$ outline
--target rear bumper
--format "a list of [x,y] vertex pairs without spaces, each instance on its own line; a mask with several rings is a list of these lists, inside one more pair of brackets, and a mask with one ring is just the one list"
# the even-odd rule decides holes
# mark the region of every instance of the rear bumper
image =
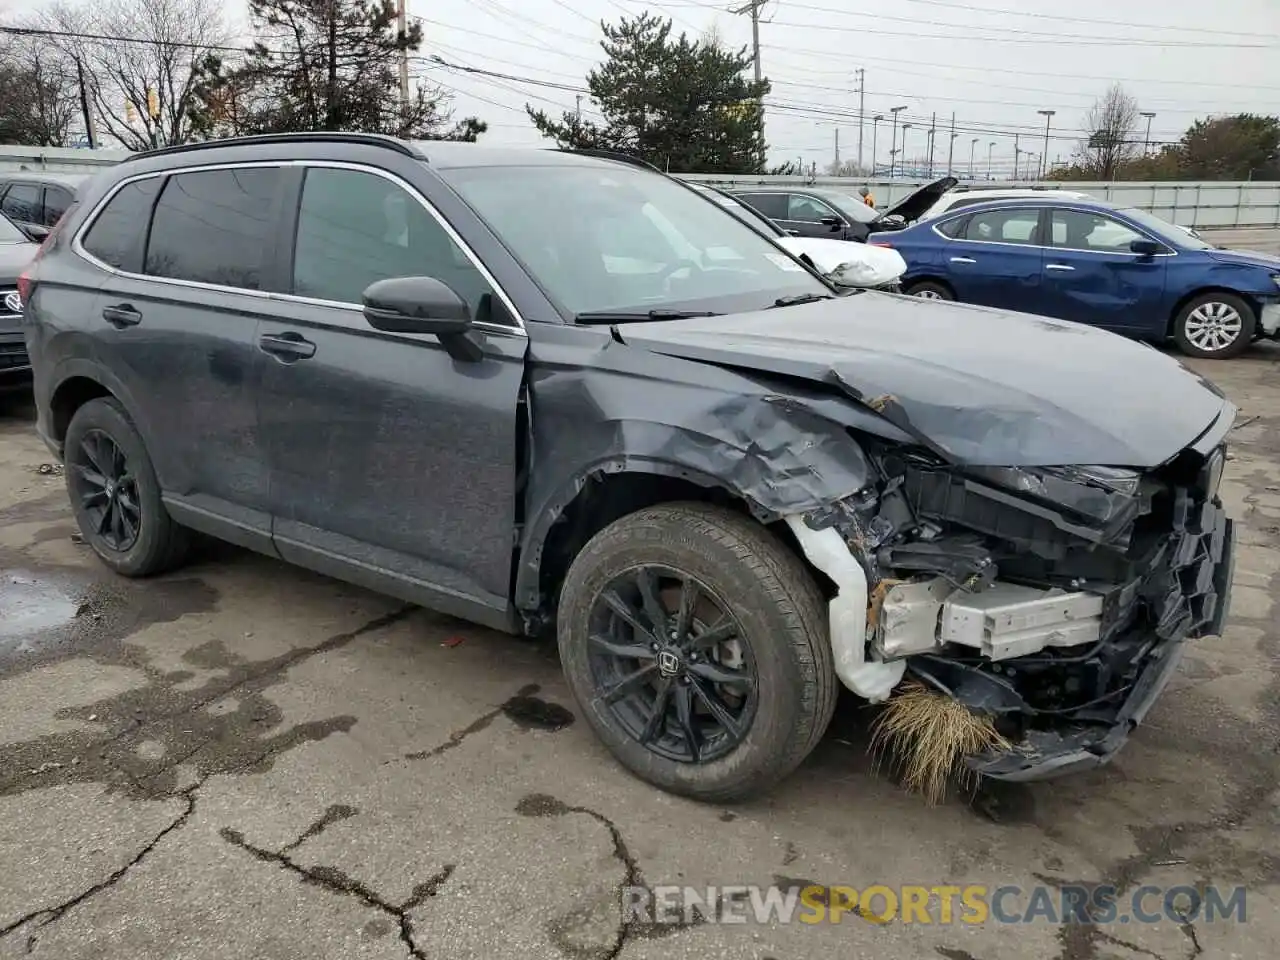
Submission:
[[[1181,539],[1195,538],[1210,550],[1216,535],[1223,537],[1220,558],[1214,563],[1211,588],[1198,595],[1181,595],[1174,603],[1189,611],[1211,594],[1214,598],[1212,615],[1195,629],[1168,637],[1154,650],[1110,726],[1099,724],[1075,724],[1052,730],[1033,731],[1010,750],[969,758],[966,765],[983,776],[1014,782],[1027,782],[1055,778],[1106,765],[1115,757],[1171,681],[1184,654],[1187,640],[1204,636],[1221,636],[1228,613],[1235,560],[1235,525],[1219,512],[1213,529],[1189,533]],[[1194,562],[1180,569],[1192,570]]]

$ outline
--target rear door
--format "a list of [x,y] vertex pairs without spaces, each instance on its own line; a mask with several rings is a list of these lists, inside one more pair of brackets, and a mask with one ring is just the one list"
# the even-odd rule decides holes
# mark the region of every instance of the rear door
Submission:
[[168,505],[180,521],[252,547],[270,549],[267,475],[256,415],[256,393],[263,356],[257,348],[257,329],[268,303],[283,174],[281,166],[250,164],[146,177],[125,182],[89,224],[81,244],[83,252],[107,270],[89,321],[96,361],[117,378],[138,415]]
[[1051,209],[1051,247],[1045,259],[1045,294],[1055,317],[1129,333],[1163,334],[1168,319],[1163,305],[1167,266],[1172,250],[1153,256],[1138,256],[1128,248],[1134,239],[1156,239],[1107,214],[1086,209],[1055,208]]
[[[287,560],[499,627],[506,623],[516,528],[517,417],[528,339],[496,285],[423,194],[391,174],[376,168],[309,165],[292,209],[297,211],[297,225],[283,249],[292,268],[289,295],[276,301],[274,318],[261,329],[264,366],[260,410],[271,470],[271,498],[276,549]],[[474,364],[454,361],[434,335],[384,333],[369,326],[361,311],[363,290],[374,281],[390,277],[426,275],[443,281],[468,302],[480,328],[484,357]]]
[[1003,207],[976,211],[968,217],[944,253],[942,266],[951,285],[960,301],[1040,314],[1044,313],[1042,283],[1044,250],[1040,245],[1042,208],[1035,206],[1008,208]]

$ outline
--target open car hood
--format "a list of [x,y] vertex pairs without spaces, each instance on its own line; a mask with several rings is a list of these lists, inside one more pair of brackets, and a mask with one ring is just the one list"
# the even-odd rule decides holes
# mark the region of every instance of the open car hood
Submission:
[[868,292],[847,297],[735,315],[619,325],[616,332],[624,343],[666,355],[834,387],[955,462],[997,466],[1097,465],[1148,468],[1163,464],[1215,426],[1230,423],[1236,409],[1210,383],[1156,349],[1092,327],[982,307]]
[[888,248],[821,238],[782,236],[775,239],[777,243],[795,255],[807,257],[817,270],[841,286],[874,287],[893,282],[905,273],[907,266],[905,260],[898,251]]
[[944,194],[960,183],[957,177],[947,176],[919,188],[893,206],[883,212],[882,217],[900,216],[908,223],[914,222],[936,203]]

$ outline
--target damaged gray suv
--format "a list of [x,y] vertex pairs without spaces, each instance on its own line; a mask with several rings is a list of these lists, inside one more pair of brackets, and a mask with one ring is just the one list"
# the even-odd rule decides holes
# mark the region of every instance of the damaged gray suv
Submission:
[[1166,686],[1188,640],[1221,632],[1230,590],[1233,534],[1217,493],[1235,409],[1214,387],[1156,350],[1095,329],[989,309],[871,292],[842,295],[764,234],[673,178],[623,157],[316,133],[214,142],[137,155],[88,183],[20,282],[42,437],[65,463],[70,500],[85,540],[112,570],[140,578],[176,567],[194,530],[514,635],[556,629],[564,670],[583,715],[620,763],[653,785],[710,801],[757,794],[793,771],[824,735],[841,685],[871,702],[891,701],[910,682],[991,721],[1000,739],[963,761],[984,776],[1024,781],[1106,763]]

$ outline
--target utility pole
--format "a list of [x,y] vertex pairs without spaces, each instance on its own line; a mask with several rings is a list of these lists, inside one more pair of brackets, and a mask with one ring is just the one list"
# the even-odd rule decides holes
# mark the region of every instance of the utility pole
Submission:
[[1020,153],[1020,135],[1015,133],[1015,156],[1013,174],[1013,181],[1017,182],[1018,176],[1018,169]]
[[898,114],[902,111],[906,109],[906,105],[893,108],[889,111],[892,115],[893,130],[891,152],[891,162],[889,174],[891,180],[894,173],[894,165],[897,153],[897,143],[896,134],[897,130]]
[[979,142],[980,138],[972,138],[971,143],[969,170],[969,180],[973,181],[975,177],[974,159],[974,155],[977,143]]
[[858,76],[859,104],[858,161],[858,171],[860,176],[863,168],[863,131],[865,112],[865,69],[859,68],[856,72]]
[[955,142],[958,136],[955,129],[956,123],[956,115],[953,111],[952,119],[949,151],[948,155],[947,176],[952,175]]
[[1051,119],[1057,111],[1051,110],[1039,110],[1038,113],[1046,117],[1046,121],[1044,147],[1042,155],[1042,162],[1040,178],[1044,179],[1045,173],[1044,164],[1047,164],[1049,145],[1049,135]]
[[400,94],[403,120],[406,124],[408,119],[410,96],[408,64],[409,51],[405,42],[407,35],[407,0],[397,0],[397,11],[398,29],[402,46],[400,51],[399,74]]
[[988,164],[987,179],[989,182],[992,178],[992,152],[995,145],[994,141],[989,142],[988,157]]
[[77,56],[76,63],[79,85],[81,106],[86,130],[86,136],[90,149],[95,149],[98,145],[93,120],[86,80],[82,63]]
[[874,178],[877,168],[877,143],[878,123],[884,119],[883,115],[878,114],[873,117],[873,134],[871,164],[871,176]]
[[936,112],[933,112],[928,137],[929,149],[928,147],[927,175],[931,180],[933,175],[934,153],[936,134]]
[[[750,14],[752,26],[752,42],[755,84],[759,85],[762,79],[761,53],[759,35],[759,15],[767,0],[748,0],[740,6],[729,8],[728,12],[734,15]],[[760,125],[760,148],[763,153],[764,121],[764,113],[763,98],[757,101]]]
[[834,132],[834,160],[833,175],[840,176],[840,161],[839,138],[839,128],[837,127]]

